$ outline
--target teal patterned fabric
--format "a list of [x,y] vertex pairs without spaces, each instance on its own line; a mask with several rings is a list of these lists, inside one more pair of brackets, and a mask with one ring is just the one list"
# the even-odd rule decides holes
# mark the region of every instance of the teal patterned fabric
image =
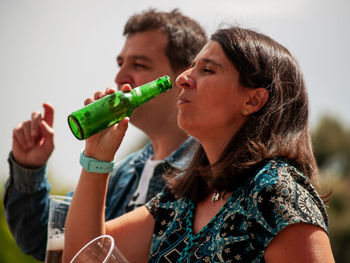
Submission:
[[283,160],[275,159],[267,162],[247,183],[236,190],[217,214],[200,232],[195,235],[192,230],[192,226],[195,204],[187,198],[177,199],[168,191],[164,190],[154,198],[146,205],[156,221],[150,254],[149,262],[264,262],[264,252],[270,241],[286,226],[297,223],[306,223],[316,225],[328,232],[328,216],[324,205],[316,191],[303,174]]

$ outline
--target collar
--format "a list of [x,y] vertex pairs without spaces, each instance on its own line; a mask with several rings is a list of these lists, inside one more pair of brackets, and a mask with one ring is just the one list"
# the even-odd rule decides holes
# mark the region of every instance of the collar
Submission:
[[[188,165],[193,155],[199,144],[193,137],[189,137],[181,146],[174,151],[166,158],[164,160],[162,163],[166,163],[170,166],[175,169],[182,169],[187,165]],[[132,163],[136,165],[145,163],[154,153],[154,150],[151,142],[149,142],[137,155],[132,162]]]
[[189,163],[193,156],[195,151],[198,147],[199,143],[198,144],[197,140],[192,137],[189,137],[180,147],[169,155],[164,161],[166,162],[172,167],[176,169],[182,169],[189,164]]

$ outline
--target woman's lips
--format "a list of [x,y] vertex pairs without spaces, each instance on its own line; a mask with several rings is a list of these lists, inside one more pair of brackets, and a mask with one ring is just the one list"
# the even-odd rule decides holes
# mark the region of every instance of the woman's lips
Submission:
[[180,105],[189,103],[190,101],[183,96],[180,96],[178,100],[177,105]]

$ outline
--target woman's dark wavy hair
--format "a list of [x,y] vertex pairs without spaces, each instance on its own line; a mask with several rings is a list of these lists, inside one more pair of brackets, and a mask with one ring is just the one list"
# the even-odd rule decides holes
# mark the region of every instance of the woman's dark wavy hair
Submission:
[[226,192],[234,191],[248,176],[252,176],[252,171],[265,160],[278,157],[284,158],[306,175],[315,187],[319,189],[319,178],[317,165],[313,154],[310,137],[308,130],[308,98],[302,73],[295,59],[287,49],[269,37],[251,30],[237,27],[220,29],[211,36],[211,40],[218,42],[226,55],[239,72],[240,83],[244,86],[251,89],[266,88],[269,94],[269,98],[266,104],[257,112],[250,115],[248,119],[238,132],[233,136],[218,161],[214,165],[210,165],[203,147],[199,145],[189,166],[182,176],[168,178],[168,187],[179,197],[187,196],[193,200],[198,201],[208,196],[213,191]]
[[177,9],[175,9],[169,12],[162,12],[152,8],[141,13],[131,16],[124,27],[123,35],[128,36],[137,33],[153,30],[160,30],[168,36],[168,44],[166,48],[165,53],[169,60],[171,66],[174,71],[182,70],[190,66],[193,60],[197,54],[206,43],[207,39],[206,33],[199,23],[189,17],[184,15]]

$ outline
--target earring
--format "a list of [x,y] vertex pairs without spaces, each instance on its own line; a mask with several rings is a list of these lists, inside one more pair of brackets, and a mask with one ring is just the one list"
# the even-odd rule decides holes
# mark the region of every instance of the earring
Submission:
[[246,109],[242,109],[242,112],[241,112],[243,116],[247,116],[249,113],[250,112]]

